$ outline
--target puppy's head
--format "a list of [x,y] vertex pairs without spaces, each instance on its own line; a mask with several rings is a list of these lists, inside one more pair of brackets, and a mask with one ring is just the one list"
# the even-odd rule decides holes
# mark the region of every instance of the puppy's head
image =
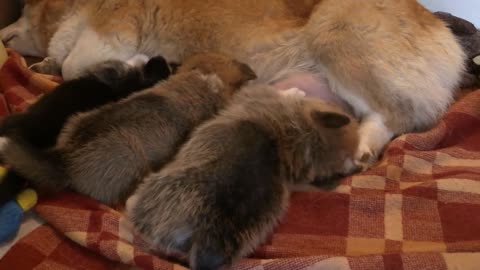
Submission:
[[253,70],[249,66],[223,54],[211,53],[199,53],[187,58],[178,69],[178,73],[196,70],[206,75],[217,75],[220,80],[228,87],[236,90],[249,81],[257,78]]
[[156,82],[167,79],[171,74],[172,73],[172,69],[167,62],[162,56],[157,56],[152,58],[144,65],[143,70],[144,77],[146,81]]
[[305,101],[302,105],[303,116],[310,132],[302,140],[308,145],[306,157],[307,161],[311,166],[309,175],[310,181],[322,181],[329,180],[333,177],[347,175],[359,170],[354,163],[354,158],[358,145],[358,122],[354,118],[337,106],[328,104],[319,100],[305,97]]

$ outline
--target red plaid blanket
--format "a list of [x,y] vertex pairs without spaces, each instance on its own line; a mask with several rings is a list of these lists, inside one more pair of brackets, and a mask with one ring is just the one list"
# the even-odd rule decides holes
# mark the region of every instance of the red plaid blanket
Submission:
[[[289,211],[283,222],[265,244],[248,259],[241,260],[233,269],[393,269],[480,269],[480,91],[473,91],[454,104],[437,127],[425,133],[404,135],[394,140],[388,147],[380,164],[370,171],[344,179],[341,185],[333,192],[317,191],[301,192],[293,194]],[[128,224],[119,212],[83,196],[72,193],[63,193],[56,197],[42,200],[34,210],[49,223],[29,234],[13,247],[0,262],[0,269],[129,269],[133,268],[154,269],[183,269],[183,267],[142,249],[142,243],[133,234]],[[10,59],[0,72],[0,89],[2,93],[3,114],[13,111],[20,111],[36,99],[38,94],[49,91],[56,85],[56,78],[30,73],[17,54],[10,52]]]

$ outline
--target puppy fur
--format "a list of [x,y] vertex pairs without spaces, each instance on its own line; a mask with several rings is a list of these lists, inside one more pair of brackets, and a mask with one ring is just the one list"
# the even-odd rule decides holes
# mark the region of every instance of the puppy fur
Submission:
[[[38,149],[45,149],[53,147],[56,143],[59,134],[65,123],[73,115],[80,112],[85,112],[109,103],[117,101],[133,93],[150,87],[159,81],[167,78],[170,74],[169,68],[164,58],[159,56],[151,59],[145,64],[138,66],[130,66],[120,61],[110,60],[91,68],[80,78],[64,82],[53,91],[44,96],[23,113],[14,114],[4,119],[0,125],[0,134],[4,139],[21,140]],[[0,183],[0,204],[12,199],[23,187],[26,181],[13,168],[8,171],[6,176]]]
[[13,166],[18,173],[30,180],[34,187],[43,192],[54,192],[67,187],[111,205],[122,202],[142,178],[152,170],[157,170],[168,161],[195,126],[211,117],[228,103],[232,96],[243,83],[255,78],[253,72],[245,65],[223,55],[205,53],[194,56],[187,60],[185,66],[180,68],[178,74],[150,89],[135,94],[117,103],[108,104],[98,109],[75,116],[67,122],[54,149],[42,152],[21,140],[14,140],[5,147],[4,154],[6,161]]
[[92,68],[83,76],[77,79],[64,82],[53,91],[45,95],[37,102],[28,108],[26,112],[15,114],[4,119],[0,126],[0,135],[7,136],[19,136],[26,140],[35,147],[45,148],[54,146],[61,129],[68,118],[77,113],[91,110],[104,104],[122,99],[135,92],[151,87],[158,82],[167,78],[171,73],[165,60],[161,57],[154,57],[142,67],[132,67],[123,62],[114,60],[107,61]]
[[414,0],[327,0],[301,1],[279,0],[245,0],[241,1],[219,0],[198,1],[154,0],[139,1],[129,0],[93,0],[89,1],[71,0],[27,0],[24,14],[18,22],[0,31],[0,37],[10,46],[24,53],[48,55],[56,59],[65,77],[75,77],[88,66],[107,59],[127,60],[138,52],[151,56],[161,54],[171,62],[180,62],[194,52],[209,51],[227,53],[252,67],[258,77],[258,82],[271,83],[295,73],[309,73],[326,77],[333,92],[353,108],[356,118],[361,120],[359,148],[356,157],[357,163],[369,166],[374,162],[386,143],[394,136],[408,132],[423,130],[433,126],[448,107],[463,73],[465,57],[461,47],[446,25]]
[[170,254],[180,254],[189,259],[191,269],[217,269],[225,265],[229,265],[237,259],[252,252],[271,232],[287,208],[290,186],[312,182],[318,178],[322,179],[338,173],[350,173],[354,170],[353,159],[358,144],[357,131],[358,126],[354,119],[335,107],[313,99],[281,94],[274,88],[258,86],[244,88],[234,99],[233,104],[218,116],[199,127],[182,147],[174,159],[160,171],[147,177],[127,203],[127,214],[140,234],[153,244],[154,248]]

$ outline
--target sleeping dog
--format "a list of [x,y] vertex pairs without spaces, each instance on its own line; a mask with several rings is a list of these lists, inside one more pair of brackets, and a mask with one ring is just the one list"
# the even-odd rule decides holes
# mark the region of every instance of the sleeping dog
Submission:
[[179,62],[197,51],[209,51],[227,53],[252,67],[258,77],[257,82],[274,84],[279,83],[308,88],[306,92],[315,95],[319,92],[327,92],[348,106],[357,119],[361,121],[359,131],[360,142],[355,157],[356,163],[366,168],[374,163],[385,145],[396,135],[426,129],[433,126],[451,102],[464,68],[464,54],[455,37],[444,23],[414,0],[317,0],[313,1],[269,0],[262,1],[250,0],[237,1],[231,0],[184,1],[164,0],[127,1],[123,0],[26,0],[23,16],[15,23],[0,32],[1,39],[9,46],[25,54],[52,57],[66,79],[77,77],[88,66],[108,59],[127,60],[139,53],[151,56],[161,54],[170,62]]

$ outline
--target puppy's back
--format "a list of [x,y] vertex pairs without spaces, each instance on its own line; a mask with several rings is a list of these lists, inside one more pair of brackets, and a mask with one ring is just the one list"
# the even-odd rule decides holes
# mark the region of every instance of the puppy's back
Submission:
[[175,161],[158,173],[148,177],[134,196],[135,203],[129,205],[130,216],[137,229],[145,236],[153,240],[156,245],[166,248],[168,252],[181,252],[190,255],[191,269],[216,269],[252,251],[272,228],[285,209],[287,190],[279,174],[279,157],[277,145],[271,134],[258,123],[243,120],[224,122],[219,118],[199,128],[177,156]]

